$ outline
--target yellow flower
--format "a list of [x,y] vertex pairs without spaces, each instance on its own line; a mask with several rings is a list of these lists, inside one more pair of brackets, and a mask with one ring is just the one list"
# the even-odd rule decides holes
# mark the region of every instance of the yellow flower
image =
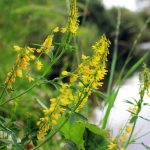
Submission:
[[52,120],[52,124],[56,125],[57,123],[57,121],[56,120]]
[[127,125],[126,128],[126,132],[129,133],[133,130],[132,129],[131,125]]
[[52,34],[53,35],[49,35],[45,40],[42,46],[43,46],[44,49],[42,50],[47,54],[48,54],[50,49],[52,46],[53,39],[54,35]]
[[34,78],[30,75],[27,76],[29,82],[35,81],[34,80]]
[[36,61],[36,66],[37,70],[41,70],[41,69],[43,65],[41,62],[42,61],[37,60],[39,61]]
[[83,60],[85,60],[90,57],[83,54],[82,57]]
[[117,144],[112,144],[114,143],[108,145],[108,150],[116,150],[117,146]]
[[40,49],[36,49],[36,51],[37,53],[41,53],[43,51]]
[[59,31],[59,27],[55,27],[53,30],[54,34],[55,33]]
[[22,48],[16,45],[13,46],[15,51],[17,51],[17,52],[21,50]]
[[30,58],[33,60],[35,60],[35,56],[34,55],[30,55]]
[[61,28],[60,32],[63,33],[65,33],[67,30],[67,28]]
[[61,71],[63,72],[61,73],[64,77],[65,76],[69,75],[69,72],[65,71]]
[[22,77],[22,70],[21,69],[17,69],[16,73],[17,77],[21,77],[20,78]]
[[17,56],[16,61],[12,68],[12,69],[8,74],[5,81],[6,88],[10,89],[12,88],[12,84],[15,82],[16,78],[16,77],[20,77],[21,78],[23,74],[23,72],[26,68],[27,70],[27,67],[30,62],[30,53],[32,53],[32,50],[29,50],[28,46],[27,48],[21,48],[18,46],[14,46],[14,48],[18,51],[22,50]]

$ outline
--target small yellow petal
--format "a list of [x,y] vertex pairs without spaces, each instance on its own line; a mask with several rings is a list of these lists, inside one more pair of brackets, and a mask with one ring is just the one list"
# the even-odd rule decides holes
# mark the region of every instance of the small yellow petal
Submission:
[[13,46],[13,47],[16,52],[17,50],[17,52],[21,50],[22,48],[16,45]]
[[55,33],[59,31],[59,27],[55,27],[53,30],[54,34]]
[[64,77],[65,76],[69,75],[69,72],[65,71],[61,71],[63,72],[61,73]]
[[16,74],[16,76],[21,78],[22,76],[22,70],[21,69],[17,69]]

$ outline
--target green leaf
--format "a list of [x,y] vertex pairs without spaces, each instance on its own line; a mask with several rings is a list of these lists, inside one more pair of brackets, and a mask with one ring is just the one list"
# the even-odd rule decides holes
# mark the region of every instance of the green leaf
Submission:
[[130,123],[134,123],[138,118],[138,116],[135,116],[131,118]]
[[89,121],[88,120],[86,117],[79,113],[75,112],[75,115],[85,121]]
[[0,120],[0,126],[7,134],[11,135],[11,137],[13,141],[13,143],[17,149],[18,150],[23,150],[23,149],[20,144],[17,143],[17,138],[14,132],[9,129],[10,128],[5,127],[5,126]]
[[147,52],[144,56],[137,61],[128,71],[125,75],[124,78],[125,79],[133,73],[145,60],[149,55],[149,52]]
[[102,129],[97,126],[93,124],[88,123],[84,123],[84,126],[90,130],[92,132],[96,134],[104,137],[108,135],[107,131],[103,129]]
[[70,140],[77,145],[78,149],[84,148],[83,147],[84,143],[83,136],[85,129],[85,128],[84,124],[78,123],[70,124],[68,121],[61,129],[61,131],[66,139]]
[[134,105],[134,103],[129,100],[127,100],[124,102]]
[[61,85],[56,82],[52,81],[49,81],[49,83],[51,83],[57,90],[61,88]]
[[150,104],[146,103],[143,103],[144,106],[150,106]]
[[150,122],[150,120],[141,116],[138,117],[146,121]]
[[72,111],[72,109],[67,105],[68,106],[61,105],[59,106],[69,111]]
[[43,103],[37,98],[35,98],[35,99],[40,106],[44,109],[49,109],[43,104],[45,103]]
[[107,98],[107,95],[102,92],[97,90],[93,90],[94,93],[99,97],[105,99]]
[[145,150],[150,150],[150,147],[144,144],[144,143],[140,143],[147,149]]
[[69,122],[71,124],[75,123],[76,119],[75,113],[73,113],[70,115]]

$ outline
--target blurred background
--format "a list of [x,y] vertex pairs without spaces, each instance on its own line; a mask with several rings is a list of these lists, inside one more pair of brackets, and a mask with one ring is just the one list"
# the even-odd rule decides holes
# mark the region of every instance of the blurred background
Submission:
[[[123,0],[78,0],[79,17],[80,25],[77,35],[77,50],[73,52],[68,50],[59,63],[55,65],[52,72],[49,76],[51,79],[58,76],[64,67],[68,70],[73,70],[80,62],[80,57],[82,53],[90,55],[92,54],[91,50],[91,46],[101,35],[106,34],[107,38],[111,41],[110,54],[108,64],[108,68],[110,68],[114,46],[114,39],[116,31],[117,13],[118,7],[121,7],[121,23],[118,46],[118,54],[117,65],[115,74],[115,78],[117,78],[120,70],[121,69],[132,46],[134,40],[137,36],[146,21],[150,15],[150,0],[129,0],[131,1]],[[45,38],[55,26],[64,26],[67,20],[68,12],[69,11],[68,0],[18,0],[0,0],[0,72],[0,82],[4,81],[7,73],[9,72],[15,60],[17,54],[13,51],[13,45],[18,44],[16,45],[24,46],[28,45],[33,47],[37,44],[41,44]],[[126,109],[128,108],[123,106],[127,105],[123,101],[128,98],[136,98],[138,91],[138,73],[134,73],[134,75],[129,78],[120,91],[121,92],[118,96],[114,109],[112,113],[111,124],[115,130],[115,134],[119,125],[127,118]],[[37,89],[31,92],[29,96],[24,96],[21,103],[12,104],[16,107],[11,108],[17,115],[19,121],[21,120],[25,124],[35,124],[36,120],[39,116],[37,116],[37,111],[40,115],[41,111],[36,105],[32,106],[36,101],[32,101],[33,97],[40,93],[41,100],[43,97],[49,99],[50,92],[47,87],[42,87],[44,90]],[[149,23],[139,42],[132,56],[132,60],[128,66],[130,66],[143,56],[145,52],[150,50],[150,25]],[[26,80],[17,85],[20,91],[26,89]],[[10,112],[4,112],[4,110],[0,110],[4,116],[9,114],[13,120],[16,120],[16,115],[13,116]],[[95,107],[96,118],[102,112],[97,109],[95,102],[92,102],[93,107]],[[105,85],[101,90],[105,92],[109,76],[109,72],[105,80]],[[128,149],[132,149],[142,150],[142,148],[134,146]],[[150,58],[144,61],[150,66]],[[145,122],[142,122],[137,130],[142,126],[146,126]],[[150,145],[150,142],[147,136],[144,140]],[[150,111],[146,110],[146,116],[150,116]],[[118,113],[124,114],[121,117],[117,116]],[[30,119],[28,123],[26,122],[26,118]],[[26,108],[27,100],[29,106]],[[117,121],[113,118],[115,114]],[[34,111],[35,116],[31,116]],[[139,68],[137,72],[141,69]]]

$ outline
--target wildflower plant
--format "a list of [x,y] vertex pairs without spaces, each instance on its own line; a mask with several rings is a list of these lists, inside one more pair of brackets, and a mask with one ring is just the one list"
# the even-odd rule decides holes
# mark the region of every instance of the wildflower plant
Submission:
[[[43,41],[39,44],[35,44],[31,46],[27,46],[21,47],[17,45],[13,47],[17,55],[15,62],[10,71],[6,76],[4,83],[0,84],[2,91],[0,95],[0,106],[1,108],[6,105],[17,107],[18,103],[17,102],[23,103],[22,96],[27,94],[35,88],[36,96],[33,96],[37,106],[35,106],[36,119],[31,128],[29,125],[21,122],[17,124],[16,122],[11,123],[6,119],[0,116],[0,130],[7,135],[1,139],[1,131],[0,133],[0,148],[6,148],[10,147],[19,150],[28,149],[32,149],[34,150],[42,148],[47,150],[53,148],[54,143],[57,142],[57,149],[64,149],[63,144],[64,146],[67,139],[75,148],[73,149],[124,150],[137,139],[133,137],[133,134],[138,118],[141,118],[140,114],[141,110],[145,105],[149,106],[149,104],[144,103],[144,94],[150,95],[150,72],[144,63],[143,67],[143,72],[140,73],[139,78],[140,83],[139,94],[139,99],[134,102],[126,101],[131,104],[131,106],[128,111],[130,112],[130,117],[124,127],[120,129],[119,134],[114,138],[112,138],[107,127],[108,123],[107,122],[118,93],[122,82],[144,61],[148,54],[144,55],[137,63],[130,68],[128,72],[124,76],[124,71],[132,53],[138,40],[136,39],[129,55],[120,73],[116,83],[115,88],[113,86],[114,74],[117,58],[117,49],[119,34],[119,30],[121,22],[121,13],[118,9],[118,16],[117,20],[115,44],[112,64],[111,66],[110,75],[107,92],[100,92],[99,88],[103,86],[104,78],[108,72],[107,65],[110,43],[106,36],[102,35],[98,41],[90,47],[92,55],[81,54],[81,63],[78,64],[74,70],[69,71],[64,67],[61,71],[60,76],[50,79],[49,76],[51,75],[53,67],[66,53],[68,49],[73,49],[77,43],[75,39],[77,38],[79,26],[77,0],[70,0],[69,3],[70,7],[69,10],[68,19],[65,25],[61,27],[57,26],[53,27],[52,29]],[[89,122],[88,117],[84,113],[84,109],[88,104],[91,94],[95,94],[105,101],[106,111],[102,123],[98,126]],[[15,86],[19,79],[21,83],[26,80],[29,86],[25,91],[18,90],[21,88]],[[14,127],[20,127],[18,132],[14,133]],[[23,127],[27,129],[27,133],[21,132]],[[46,93],[45,96],[38,96],[42,93]],[[31,101],[31,95],[27,98]],[[141,32],[139,33],[138,39],[140,38]],[[44,84],[46,88],[41,88]],[[145,23],[147,25],[150,20]],[[18,134],[21,138],[17,138]],[[59,39],[56,38],[59,34]],[[35,115],[31,113],[30,116]]]

